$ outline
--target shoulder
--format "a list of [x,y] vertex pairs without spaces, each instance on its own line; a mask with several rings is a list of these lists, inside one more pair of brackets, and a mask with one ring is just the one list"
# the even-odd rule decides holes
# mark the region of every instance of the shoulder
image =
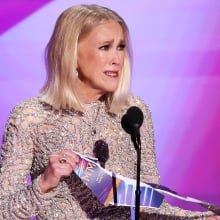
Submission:
[[128,98],[129,103],[129,107],[128,108],[132,107],[130,106],[135,106],[139,108],[143,113],[144,117],[143,125],[141,126],[146,130],[144,131],[148,130],[150,133],[149,133],[152,137],[154,135],[150,134],[153,133],[153,125],[152,114],[150,109],[146,103],[141,97],[133,95],[134,94],[129,94],[129,100]]
[[15,107],[11,110],[9,118],[11,120],[17,120],[22,121],[25,117],[26,122],[28,119],[35,118],[37,112],[42,112],[43,108],[43,105],[40,100],[39,97],[33,97],[26,100],[22,101],[14,106]]
[[39,105],[40,101],[38,97],[33,97],[31,98],[30,98],[26,100],[20,102],[15,105],[11,112],[12,113],[20,113],[25,112],[23,113],[30,111],[30,109],[34,109],[39,108]]
[[140,108],[144,113],[146,113],[150,114],[150,110],[148,106],[144,100],[139,96],[137,96],[133,94],[130,93],[128,97],[128,108],[132,106],[136,106]]

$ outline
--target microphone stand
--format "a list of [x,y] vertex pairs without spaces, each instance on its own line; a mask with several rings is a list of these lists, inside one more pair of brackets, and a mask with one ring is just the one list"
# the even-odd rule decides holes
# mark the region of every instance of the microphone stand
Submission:
[[143,113],[139,108],[135,106],[131,106],[127,111],[127,113],[123,116],[121,120],[121,124],[124,130],[131,135],[131,139],[137,152],[137,171],[136,186],[135,197],[136,195],[135,202],[135,220],[139,220],[140,210],[140,193],[141,195],[140,188],[140,175],[141,155],[141,147],[140,134],[139,129],[143,122],[144,117]]
[[137,135],[132,135],[131,138],[135,148],[137,152],[137,166],[136,181],[135,202],[135,220],[139,220],[140,212],[140,193],[141,195],[140,188],[140,173],[141,157],[141,147],[140,136],[139,134]]

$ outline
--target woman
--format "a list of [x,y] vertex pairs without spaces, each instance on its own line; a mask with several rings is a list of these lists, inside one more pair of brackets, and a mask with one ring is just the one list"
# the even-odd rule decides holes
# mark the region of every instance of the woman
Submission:
[[[159,183],[159,177],[156,163],[151,115],[149,109],[141,99],[129,93],[130,75],[130,60],[128,28],[123,19],[112,10],[96,5],[79,5],[65,10],[58,19],[53,33],[46,50],[46,62],[48,77],[39,97],[34,97],[19,104],[14,108],[8,120],[5,130],[2,148],[2,164],[0,180],[0,219],[27,219],[36,215],[38,219],[67,219],[131,219],[130,207],[103,206],[74,172],[79,161],[78,156],[73,152],[78,152],[84,155],[94,157],[93,148],[97,140],[102,140],[109,145],[109,157],[105,164],[106,169],[134,179],[136,175],[136,170],[134,162],[136,158],[136,152],[128,134],[121,127],[121,118],[130,106],[137,106],[144,112],[144,121],[141,129],[142,155],[141,181],[155,183]],[[141,219],[173,219],[181,219],[185,218],[198,219],[203,219],[206,213],[186,211],[170,206],[164,201],[159,210],[144,208],[140,212]],[[26,187],[26,181],[30,173],[33,182]]]

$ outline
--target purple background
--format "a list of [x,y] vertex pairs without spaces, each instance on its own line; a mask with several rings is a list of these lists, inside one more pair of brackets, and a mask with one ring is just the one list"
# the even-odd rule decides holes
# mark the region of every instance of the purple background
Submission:
[[[220,164],[218,158],[220,154],[220,119],[219,115],[220,107],[220,0],[205,0],[183,1],[169,0],[165,1],[151,0],[139,0],[121,1],[111,0],[75,1],[71,0],[47,1],[39,1],[19,0],[18,4],[14,0],[0,1],[0,67],[0,133],[2,134],[8,116],[13,106],[19,102],[37,94],[45,80],[45,71],[43,57],[43,52],[51,34],[58,15],[69,6],[80,3],[95,3],[109,7],[117,11],[127,22],[130,29],[133,48],[134,59],[132,89],[133,93],[142,97],[151,108],[154,125],[157,155],[162,184],[171,188],[182,194],[220,205]],[[195,210],[203,210],[199,206],[186,202],[167,198],[172,204]]]

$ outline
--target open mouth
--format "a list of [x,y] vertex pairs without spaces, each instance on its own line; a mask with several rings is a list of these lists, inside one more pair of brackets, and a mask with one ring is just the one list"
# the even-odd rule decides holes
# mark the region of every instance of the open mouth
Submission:
[[106,74],[104,75],[107,75],[109,77],[114,78],[118,77],[118,72],[114,72],[108,71],[104,73]]

